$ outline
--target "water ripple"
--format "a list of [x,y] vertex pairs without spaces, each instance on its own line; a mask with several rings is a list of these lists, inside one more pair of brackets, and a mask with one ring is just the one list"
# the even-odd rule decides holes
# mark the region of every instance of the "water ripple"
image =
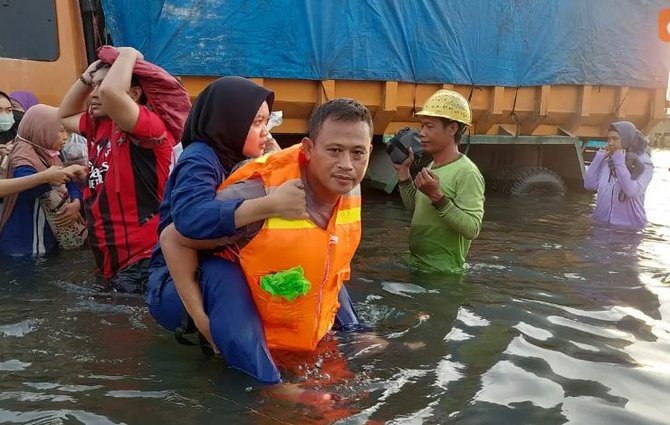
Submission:
[[40,322],[39,320],[32,319],[28,319],[17,323],[5,325],[0,326],[0,336],[22,337],[38,329]]

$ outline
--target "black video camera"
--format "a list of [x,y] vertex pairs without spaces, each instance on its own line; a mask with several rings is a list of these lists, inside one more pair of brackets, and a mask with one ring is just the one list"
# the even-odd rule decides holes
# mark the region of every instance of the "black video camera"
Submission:
[[419,161],[423,153],[423,147],[420,141],[419,131],[416,129],[405,127],[398,131],[393,138],[390,139],[386,147],[386,151],[393,163],[400,164],[404,162],[409,157],[409,148],[411,148],[414,155],[415,162]]

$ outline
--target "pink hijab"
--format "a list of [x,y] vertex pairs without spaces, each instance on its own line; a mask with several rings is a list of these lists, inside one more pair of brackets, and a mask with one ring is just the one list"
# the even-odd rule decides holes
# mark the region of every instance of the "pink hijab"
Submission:
[[[8,178],[12,176],[16,168],[22,166],[29,166],[40,172],[53,165],[58,166],[62,165],[60,158],[52,149],[53,144],[59,138],[60,126],[57,116],[58,109],[49,105],[37,104],[26,112],[18,127],[17,136],[14,140],[14,147],[9,155],[7,174],[3,177]],[[4,198],[4,207],[0,222],[0,233],[12,214],[17,201],[19,194],[13,194]]]

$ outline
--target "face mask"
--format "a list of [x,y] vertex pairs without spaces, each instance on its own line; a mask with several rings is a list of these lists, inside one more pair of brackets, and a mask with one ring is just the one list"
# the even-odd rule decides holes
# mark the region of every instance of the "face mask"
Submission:
[[60,151],[56,150],[49,149],[45,149],[46,153],[52,158],[57,157],[60,155]]
[[3,132],[10,130],[14,123],[15,122],[13,114],[9,113],[11,114],[0,114],[0,131]]

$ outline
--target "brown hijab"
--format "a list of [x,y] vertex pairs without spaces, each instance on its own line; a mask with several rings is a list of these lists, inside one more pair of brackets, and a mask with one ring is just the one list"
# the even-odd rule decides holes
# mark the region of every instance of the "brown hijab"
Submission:
[[[59,136],[60,126],[57,116],[58,109],[49,105],[38,104],[29,109],[25,114],[18,128],[17,135],[14,141],[14,147],[9,155],[7,171],[4,178],[10,178],[18,166],[29,166],[40,172],[53,165],[58,166],[62,165],[59,156],[54,154],[52,146]],[[0,222],[0,233],[12,214],[17,201],[19,194],[13,194],[4,198],[4,207]]]

